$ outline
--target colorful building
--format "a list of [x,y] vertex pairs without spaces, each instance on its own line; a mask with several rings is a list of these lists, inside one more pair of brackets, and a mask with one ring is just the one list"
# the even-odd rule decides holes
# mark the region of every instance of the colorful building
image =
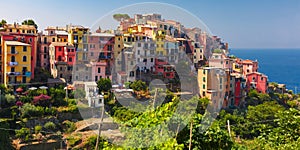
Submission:
[[53,42],[68,42],[68,32],[67,32],[65,27],[47,27],[44,32],[39,33],[38,39],[37,56],[37,66],[42,68],[49,69],[50,69],[49,54],[49,45]]
[[1,32],[3,41],[17,41],[31,45],[31,54],[27,57],[30,57],[31,61],[30,60],[31,65],[30,69],[31,75],[31,79],[35,78],[34,77],[34,71],[36,66],[37,54],[37,30],[34,25],[20,25],[17,23],[13,23],[15,24],[5,24],[2,29],[4,33],[2,33]]
[[253,73],[249,73],[246,75],[247,81],[247,91],[249,91],[251,89],[255,89],[260,93],[267,93],[268,85],[268,77],[265,75],[261,73],[255,72],[251,72]]
[[72,77],[73,65],[75,64],[76,60],[76,53],[75,48],[71,43],[65,42],[52,42],[49,47],[50,48],[49,53],[50,61],[50,65],[51,75],[55,78],[64,78],[68,83],[72,82]]
[[258,72],[258,61],[247,60],[243,60],[239,62],[243,67],[243,75],[245,76],[250,73],[257,72]]
[[74,25],[69,25],[67,26],[68,36],[68,42],[72,43],[74,46],[76,50],[76,60],[78,60],[77,63],[81,63],[83,61],[88,61],[87,57],[88,55],[88,40],[89,28],[83,27],[84,26]]
[[24,83],[29,83],[29,82],[31,78],[31,45],[29,44],[16,41],[3,41],[4,43],[3,51],[2,55],[3,72],[4,80],[3,82],[5,86],[9,85],[13,86],[18,85]]
[[202,97],[206,97],[212,101],[212,104],[215,109],[220,109],[223,105],[224,100],[225,96],[226,87],[226,74],[224,69],[212,67],[204,67],[198,69],[198,83],[200,95]]

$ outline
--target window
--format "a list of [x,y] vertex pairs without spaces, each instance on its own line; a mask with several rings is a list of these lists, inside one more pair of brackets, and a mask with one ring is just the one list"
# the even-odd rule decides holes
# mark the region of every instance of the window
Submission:
[[95,76],[95,81],[98,81],[98,76]]
[[44,59],[48,58],[47,57],[46,53],[45,55],[44,53]]
[[98,73],[101,73],[101,69],[102,68],[98,67]]
[[140,50],[138,50],[138,55],[140,55]]
[[15,56],[11,56],[11,62],[15,62]]
[[26,76],[23,76],[22,79],[22,83],[26,83]]
[[85,79],[88,80],[88,76],[85,76]]
[[23,62],[26,62],[27,61],[27,57],[25,56],[23,56]]
[[55,38],[52,38],[52,42],[55,42]]
[[11,72],[15,72],[15,67],[11,67]]
[[90,56],[94,56],[94,53],[92,52],[91,51]]
[[44,53],[47,53],[47,47],[45,45],[44,49]]
[[72,57],[69,57],[69,62],[72,62]]
[[118,46],[119,49],[121,47],[119,43]]
[[205,74],[205,70],[203,70],[203,74]]
[[63,78],[63,74],[60,74],[60,78]]
[[226,61],[226,64],[228,64],[228,61]]
[[205,89],[205,84],[203,84],[203,89]]
[[11,53],[14,54],[16,53],[15,48],[15,46],[11,46]]
[[151,58],[151,62],[153,62],[153,58]]
[[206,82],[206,78],[204,76],[203,78],[203,82]]
[[64,68],[60,67],[60,71],[64,70],[62,69]]
[[261,77],[261,81],[265,80],[263,79],[265,78]]
[[27,46],[23,46],[23,52],[26,52],[27,50]]
[[62,51],[61,47],[59,47],[58,50],[61,51]]

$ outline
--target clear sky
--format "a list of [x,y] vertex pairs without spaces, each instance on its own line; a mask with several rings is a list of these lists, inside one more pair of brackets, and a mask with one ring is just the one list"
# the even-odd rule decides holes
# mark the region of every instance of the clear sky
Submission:
[[[240,0],[197,0],[193,1],[181,0],[152,0],[156,2],[168,3],[182,8],[190,12],[199,18],[207,25],[214,35],[220,36],[224,41],[229,42],[231,48],[300,48],[300,0],[250,0],[246,1]],[[33,18],[38,25],[40,30],[48,26],[64,26],[69,23],[76,24],[80,24],[89,27],[102,16],[115,9],[131,4],[143,2],[149,2],[142,0],[68,0],[12,0],[6,1],[2,0],[0,7],[0,19],[6,19],[9,23],[18,22],[28,18]]]

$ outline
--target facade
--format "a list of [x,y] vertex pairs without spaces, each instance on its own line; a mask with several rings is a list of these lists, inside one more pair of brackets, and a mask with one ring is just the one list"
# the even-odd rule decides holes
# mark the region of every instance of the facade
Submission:
[[50,68],[51,74],[54,78],[64,78],[68,83],[72,82],[72,77],[73,65],[75,64],[76,60],[76,53],[75,48],[71,43],[65,42],[52,42],[49,47]]
[[48,69],[50,68],[49,55],[49,47],[52,42],[68,42],[68,33],[64,27],[47,27],[44,32],[39,33],[38,39],[37,56],[37,66],[40,67]]
[[17,41],[31,45],[31,55],[30,53],[31,65],[30,69],[31,75],[31,79],[35,78],[34,77],[34,70],[36,66],[37,55],[37,30],[34,25],[20,25],[16,23],[12,24],[8,24],[4,25],[2,30],[4,31],[2,39],[5,41]]
[[198,81],[200,96],[202,97],[206,97],[212,101],[212,104],[215,109],[219,109],[223,106],[223,102],[225,97],[226,85],[226,74],[224,70],[224,69],[212,67],[205,67],[198,69]]
[[165,78],[171,79],[175,78],[175,67],[172,65],[168,64],[168,62],[162,59],[155,59],[155,65],[154,70],[155,68],[154,74],[161,75]]
[[245,76],[250,73],[257,72],[258,72],[258,63],[257,61],[247,60],[244,60],[240,61],[240,63],[243,67],[243,75]]
[[76,50],[76,62],[79,63],[83,63],[89,60],[87,59],[88,53],[88,40],[89,28],[83,27],[84,26],[74,25],[67,25],[68,37],[68,42],[72,43],[74,46]]
[[242,76],[241,74],[236,73],[232,73],[231,76],[235,79],[235,83],[234,88],[235,88],[234,93],[234,104],[235,106],[239,106],[244,99],[246,94],[246,90],[245,92],[246,86],[246,81]]
[[246,75],[247,81],[247,91],[249,91],[251,89],[255,89],[260,93],[267,93],[268,85],[268,77],[265,75],[261,73],[255,72],[251,73],[250,73]]
[[3,62],[4,66],[3,71],[4,80],[3,82],[5,86],[10,85],[14,86],[15,85],[23,83],[29,83],[31,76],[31,49],[31,45],[29,44],[24,43],[16,41],[6,41],[4,42],[3,55]]
[[135,53],[135,57],[136,61],[135,63],[137,66],[138,70],[143,71],[150,71],[152,72],[154,68],[155,50],[155,41],[154,41],[151,39],[146,39],[144,40],[139,40],[136,42],[135,43],[133,50]]
[[233,61],[229,60],[231,59],[229,58],[222,52],[220,53],[213,53],[211,57],[210,57],[208,61],[209,61],[209,66],[211,67],[215,67],[222,68],[226,70],[229,70],[230,72],[232,71],[232,67]]

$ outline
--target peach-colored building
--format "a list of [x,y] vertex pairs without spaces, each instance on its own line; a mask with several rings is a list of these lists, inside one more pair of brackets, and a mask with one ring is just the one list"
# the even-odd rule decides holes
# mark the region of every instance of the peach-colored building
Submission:
[[245,76],[250,73],[257,72],[258,72],[258,61],[247,60],[243,60],[241,61],[240,62],[240,63],[243,67],[243,75]]

